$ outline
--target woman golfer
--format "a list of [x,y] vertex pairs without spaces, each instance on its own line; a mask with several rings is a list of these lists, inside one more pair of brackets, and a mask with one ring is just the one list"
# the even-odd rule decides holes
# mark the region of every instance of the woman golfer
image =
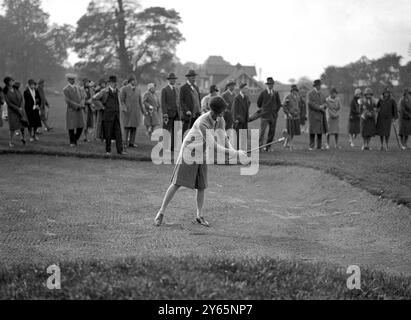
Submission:
[[[246,154],[244,151],[237,151],[231,145],[225,132],[225,122],[223,117],[227,105],[223,98],[216,96],[211,99],[210,104],[210,111],[204,114],[194,123],[193,127],[188,133],[183,142],[179,157],[176,164],[171,182],[171,185],[166,193],[162,206],[155,219],[155,225],[159,227],[162,225],[166,209],[180,187],[184,187],[197,190],[197,212],[195,222],[209,228],[209,224],[202,215],[202,210],[204,202],[205,190],[208,186],[207,176],[206,151],[208,148],[216,146],[217,153],[223,153],[224,155],[228,152],[230,158],[239,157],[240,155],[245,158]],[[200,150],[202,152],[200,164],[195,162],[191,164],[187,164],[187,155],[192,155],[191,150],[195,151]],[[217,132],[218,136],[217,142],[212,134],[206,134],[210,129],[212,133]],[[224,146],[220,143],[224,140]]]

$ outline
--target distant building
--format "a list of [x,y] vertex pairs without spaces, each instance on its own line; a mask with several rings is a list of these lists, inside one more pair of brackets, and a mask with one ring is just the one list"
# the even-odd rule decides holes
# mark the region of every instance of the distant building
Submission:
[[250,89],[250,94],[255,94],[263,89],[265,87],[254,78],[257,76],[256,66],[242,66],[241,64],[233,65],[226,61],[220,56],[211,56],[201,65],[196,65],[193,63],[187,63],[177,68],[176,72],[181,83],[185,82],[185,75],[189,69],[195,69],[198,74],[197,80],[197,84],[203,93],[208,93],[210,86],[214,84],[218,86],[221,91],[225,89],[225,86],[228,80],[234,79],[239,84],[243,82],[247,83]]

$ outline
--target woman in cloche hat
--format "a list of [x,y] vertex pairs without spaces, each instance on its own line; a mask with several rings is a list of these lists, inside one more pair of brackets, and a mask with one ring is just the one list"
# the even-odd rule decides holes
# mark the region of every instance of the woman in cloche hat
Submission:
[[[184,139],[179,157],[176,163],[172,179],[171,184],[164,198],[163,203],[155,219],[155,225],[159,227],[162,225],[165,213],[169,204],[179,189],[183,187],[197,190],[197,205],[196,220],[193,222],[209,228],[209,224],[202,215],[203,206],[205,194],[205,190],[208,186],[207,169],[206,158],[204,154],[196,154],[195,157],[201,159],[200,163],[189,163],[184,160],[188,152],[192,157],[192,151],[196,152],[206,150],[206,146],[216,146],[218,152],[224,153],[228,152],[231,157],[245,156],[246,152],[235,150],[228,141],[225,131],[225,123],[222,117],[227,106],[225,100],[219,96],[211,98],[210,105],[211,111],[199,117]],[[207,134],[207,130],[219,130],[219,132],[224,132],[224,139],[217,139],[217,142],[214,141],[213,135]],[[227,142],[227,146],[221,145],[219,141],[223,141]],[[191,156],[189,160],[194,160]]]

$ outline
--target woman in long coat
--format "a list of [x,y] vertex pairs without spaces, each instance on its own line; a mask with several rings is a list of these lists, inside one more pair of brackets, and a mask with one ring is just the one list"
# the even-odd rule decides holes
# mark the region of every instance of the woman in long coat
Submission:
[[340,117],[339,113],[342,108],[342,104],[340,99],[339,99],[337,90],[334,88],[330,91],[331,95],[326,99],[327,110],[327,121],[328,125],[327,142],[326,148],[329,149],[330,145],[331,135],[334,135],[335,139],[335,148],[338,148],[338,141],[339,137],[340,129],[339,121]]
[[361,107],[359,102],[362,97],[362,93],[361,89],[356,89],[355,92],[354,96],[351,102],[350,108],[349,121],[348,128],[348,132],[350,136],[350,145],[351,147],[355,147],[354,141],[361,132],[361,124],[360,126],[361,118]]
[[41,99],[39,94],[36,88],[36,82],[31,79],[28,82],[28,88],[24,91],[25,111],[27,115],[29,126],[30,141],[38,141],[39,139],[37,135],[37,129],[42,127],[40,112],[40,107]]
[[361,134],[363,138],[363,145],[362,150],[371,150],[369,145],[372,137],[375,136],[376,130],[376,112],[377,104],[373,98],[373,93],[371,89],[367,88],[364,93],[364,98],[360,100],[361,112]]
[[405,89],[404,92],[403,96],[400,101],[399,103],[400,111],[400,120],[399,118],[400,125],[399,134],[401,138],[402,147],[405,151],[405,149],[409,149],[408,143],[408,139],[411,134],[411,103],[410,94],[411,92],[407,89]]
[[156,86],[153,82],[148,85],[148,90],[145,94],[144,92],[143,101],[145,111],[144,116],[144,124],[146,127],[148,136],[151,138],[151,136],[155,128],[156,127],[160,126],[161,122],[161,115],[159,98],[156,94]]
[[377,118],[376,131],[377,135],[380,136],[381,147],[380,150],[383,151],[383,150],[388,151],[388,146],[391,129],[392,124],[393,120],[398,118],[398,111],[396,101],[391,97],[391,93],[387,87],[383,93],[382,99],[380,99],[377,105],[377,110],[378,114]]
[[9,128],[10,136],[9,147],[14,148],[13,139],[16,131],[21,131],[21,140],[24,146],[26,143],[24,129],[24,123],[28,124],[27,123],[27,119],[24,108],[24,102],[22,94],[14,87],[14,80],[9,77],[4,78],[5,87],[3,93],[5,101],[7,105],[8,117]]

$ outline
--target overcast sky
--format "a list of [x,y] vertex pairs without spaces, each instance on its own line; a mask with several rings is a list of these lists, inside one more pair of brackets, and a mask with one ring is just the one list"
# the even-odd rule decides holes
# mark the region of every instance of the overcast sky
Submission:
[[[190,61],[201,63],[210,55],[221,55],[228,61],[234,64],[239,62],[244,65],[256,65],[258,71],[261,67],[263,79],[270,76],[285,83],[292,78],[298,79],[301,75],[317,79],[327,65],[343,65],[356,60],[365,55],[371,58],[377,58],[386,53],[396,52],[404,57],[403,63],[409,61],[408,48],[411,38],[411,0],[254,0],[250,1],[222,0],[141,0],[142,7],[159,6],[176,9],[181,15],[183,22],[180,29],[187,40],[178,47],[177,56],[184,62]],[[43,0],[43,8],[51,14],[51,22],[76,24],[77,20],[85,13],[89,0]]]

